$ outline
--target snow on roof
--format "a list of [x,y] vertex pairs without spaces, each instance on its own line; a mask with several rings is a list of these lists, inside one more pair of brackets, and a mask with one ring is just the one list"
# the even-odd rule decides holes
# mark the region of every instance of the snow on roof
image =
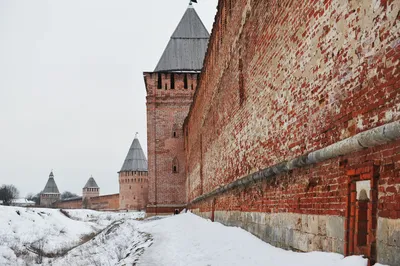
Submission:
[[19,198],[21,199],[16,199],[12,200],[12,203],[17,204],[35,204],[35,202],[33,201],[28,200],[24,198]]

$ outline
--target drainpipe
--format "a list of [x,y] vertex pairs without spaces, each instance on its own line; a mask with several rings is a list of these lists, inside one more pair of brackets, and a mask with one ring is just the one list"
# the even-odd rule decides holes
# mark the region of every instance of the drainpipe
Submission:
[[210,197],[215,197],[215,196],[238,187],[245,186],[253,182],[269,178],[273,176],[281,174],[297,168],[301,168],[305,166],[310,165],[355,152],[368,148],[375,147],[381,145],[400,139],[400,121],[396,121],[360,133],[316,151],[303,155],[289,161],[285,161],[259,171],[237,180],[226,185],[221,186],[214,190],[198,197],[191,202],[192,204]]

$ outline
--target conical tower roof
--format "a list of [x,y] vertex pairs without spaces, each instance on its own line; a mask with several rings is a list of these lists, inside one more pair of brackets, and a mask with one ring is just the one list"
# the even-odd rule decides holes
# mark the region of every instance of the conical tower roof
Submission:
[[99,188],[96,182],[92,176],[91,176],[84,187],[85,188]]
[[120,172],[133,171],[148,171],[147,162],[147,160],[137,137],[135,135],[135,137],[129,150],[123,165],[120,171]]
[[50,172],[49,178],[42,193],[42,194],[51,193],[56,194],[60,194],[57,186],[54,179],[54,175],[52,171]]
[[210,35],[192,5],[190,4],[172,36],[164,52],[155,69],[155,72],[193,71],[201,71]]

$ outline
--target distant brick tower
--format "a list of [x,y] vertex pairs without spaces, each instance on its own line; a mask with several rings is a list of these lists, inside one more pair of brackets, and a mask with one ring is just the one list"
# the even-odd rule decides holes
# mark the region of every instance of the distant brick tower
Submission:
[[84,208],[88,208],[90,204],[90,198],[99,196],[100,189],[97,184],[93,177],[91,176],[82,190],[82,196],[83,206]]
[[209,38],[209,34],[191,3],[173,34],[154,72],[145,72],[144,76],[147,94],[147,117],[149,176],[149,203],[146,210],[148,215],[168,213],[183,209],[186,203],[186,186],[184,140],[182,127],[191,105],[197,84],[198,78],[202,68]]
[[123,165],[119,173],[119,183],[120,187],[119,202],[119,206],[120,210],[144,210],[147,204],[148,200],[148,171],[147,160],[139,142],[139,141],[136,135],[129,150]]
[[53,172],[51,171],[49,178],[47,182],[43,191],[41,192],[40,197],[40,206],[50,207],[51,206],[56,202],[60,200],[61,199],[61,195],[55,182]]

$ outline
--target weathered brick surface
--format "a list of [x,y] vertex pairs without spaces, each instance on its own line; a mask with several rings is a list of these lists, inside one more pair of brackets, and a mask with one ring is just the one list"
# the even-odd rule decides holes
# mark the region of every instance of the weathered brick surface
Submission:
[[[197,83],[197,78],[198,74],[192,73],[144,73],[147,93],[147,120],[149,188],[149,207],[148,212],[153,211],[157,211],[157,206],[169,209],[174,211],[174,206],[181,206],[186,204],[186,187],[184,139],[182,128],[184,120],[187,115]],[[171,75],[174,75],[174,89],[171,85]],[[187,79],[187,88],[185,88],[185,75]],[[161,80],[159,84],[159,77]]]
[[98,210],[107,210],[114,211],[119,210],[119,201],[120,195],[118,194],[109,194],[111,195],[106,195],[90,198],[89,204],[89,208],[91,209]]
[[[220,185],[263,168],[326,146],[365,130],[400,118],[399,69],[400,48],[399,1],[392,1],[382,4],[378,1],[372,6],[370,1],[256,1],[220,1],[220,10],[213,31],[199,87],[187,124],[189,145],[187,158],[188,162],[190,184],[200,184],[201,171],[203,175],[203,192],[209,191]],[[244,102],[240,104],[239,74],[244,76]],[[198,195],[201,185],[190,190],[190,199]],[[239,61],[242,61],[243,71],[239,73]]]
[[146,208],[148,201],[148,188],[149,184],[148,179],[148,172],[133,171],[128,172],[119,172],[119,184],[120,188],[119,207],[120,210],[143,210]]
[[[349,181],[348,172],[361,165],[373,163],[379,166],[378,205],[378,216],[385,218],[400,218],[400,195],[386,190],[389,184],[400,177],[400,161],[396,158],[400,153],[400,140],[390,144],[380,146],[379,148],[369,149],[338,158],[329,160],[325,162],[294,170],[288,173],[276,176],[249,186],[236,189],[224,194],[215,201],[215,210],[243,211],[248,212],[264,212],[271,213],[288,212],[306,214],[323,214],[345,216]],[[198,208],[203,212],[210,212],[212,208],[212,199],[191,206],[191,208]],[[389,151],[393,151],[392,157],[384,155]],[[400,181],[393,186],[399,187]]]
[[96,197],[100,195],[100,188],[83,188],[82,191],[82,196],[83,198],[87,198]]
[[108,210],[115,211],[119,210],[119,194],[111,194],[107,195],[99,196],[94,196],[88,199],[87,204],[85,207],[81,198],[74,200],[61,201],[56,203],[53,207],[65,209],[80,209],[84,208],[96,210]]
[[[400,1],[301,1],[221,0],[203,70],[190,112],[184,126],[186,147],[187,193],[189,202],[199,196],[247,175],[327,146],[366,130],[391,122],[400,120]],[[400,209],[398,193],[400,189],[400,142],[396,141],[293,171],[247,187],[233,190],[216,198],[213,205],[213,199],[208,199],[190,206],[200,212],[209,213],[213,211],[283,213],[347,217],[350,176],[348,172],[366,165],[377,165],[379,172],[377,191],[372,191],[371,200],[377,204],[378,216],[383,219],[400,219]],[[397,246],[388,257],[389,263],[400,250]],[[370,222],[368,231],[375,232],[377,223]],[[371,259],[376,256],[370,252]]]
[[73,200],[58,202],[56,205],[57,208],[64,209],[82,209],[83,207],[82,203],[82,199],[75,199],[77,200]]
[[40,206],[44,206],[49,207],[53,205],[58,201],[60,200],[60,194],[57,194],[48,193],[44,194],[40,194]]

